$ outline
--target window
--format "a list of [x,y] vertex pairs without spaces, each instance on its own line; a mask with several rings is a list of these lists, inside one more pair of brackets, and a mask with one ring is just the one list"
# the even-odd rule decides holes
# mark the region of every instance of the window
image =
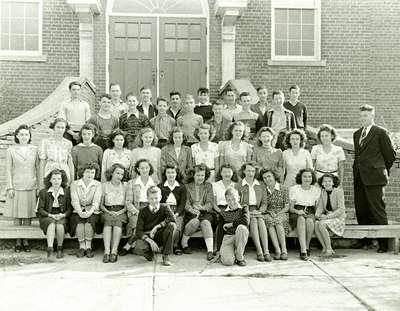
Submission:
[[271,25],[271,61],[287,61],[289,65],[290,62],[307,61],[320,61],[320,45],[321,41],[320,36],[320,0],[271,0],[271,14],[272,18]]
[[40,56],[42,52],[42,0],[0,0],[0,55],[25,56]]

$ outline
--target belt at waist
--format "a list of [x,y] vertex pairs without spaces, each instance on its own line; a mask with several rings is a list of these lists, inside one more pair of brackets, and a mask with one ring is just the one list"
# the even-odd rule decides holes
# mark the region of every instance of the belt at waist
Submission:
[[119,211],[123,209],[124,207],[124,205],[113,205],[109,206],[105,205],[106,208],[110,211]]
[[218,208],[223,209],[221,208],[226,208],[227,206],[227,204],[219,204],[218,206],[217,204]]
[[303,210],[307,213],[308,211],[312,213],[316,212],[315,211],[315,206],[311,206],[299,205],[295,204],[294,207],[297,210]]

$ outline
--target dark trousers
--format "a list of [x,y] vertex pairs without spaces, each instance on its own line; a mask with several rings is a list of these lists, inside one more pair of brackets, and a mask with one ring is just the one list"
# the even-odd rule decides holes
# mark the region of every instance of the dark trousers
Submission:
[[[383,185],[371,186],[367,186],[363,184],[359,174],[355,179],[354,188],[354,195],[356,215],[358,224],[363,225],[387,225],[388,223],[384,200],[383,199]],[[378,239],[380,249],[387,250],[388,246],[388,240],[383,238]]]
[[[168,255],[172,254],[173,250],[174,234],[176,228],[176,224],[174,223],[169,223],[163,228],[158,230],[153,240],[156,242],[159,247],[163,245],[163,249],[162,254],[164,255]],[[151,252],[151,249],[149,245],[146,241],[142,240],[138,240],[136,243],[136,252],[139,254],[147,253]]]

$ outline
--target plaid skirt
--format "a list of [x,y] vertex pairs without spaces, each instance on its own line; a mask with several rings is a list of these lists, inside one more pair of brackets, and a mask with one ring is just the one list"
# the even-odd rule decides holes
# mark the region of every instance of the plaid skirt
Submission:
[[345,218],[343,217],[339,217],[341,218],[336,218],[320,220],[320,222],[321,222],[325,223],[330,231],[339,236],[342,236],[344,232],[345,228]]

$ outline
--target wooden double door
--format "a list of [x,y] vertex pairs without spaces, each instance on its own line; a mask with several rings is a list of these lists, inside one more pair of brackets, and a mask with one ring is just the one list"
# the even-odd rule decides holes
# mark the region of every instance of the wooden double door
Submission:
[[109,70],[110,82],[120,84],[123,95],[131,91],[138,95],[141,86],[147,86],[152,89],[153,99],[157,96],[168,97],[170,90],[176,90],[184,94],[191,94],[195,95],[198,87],[206,86],[207,68],[206,58],[207,54],[206,29],[206,19],[199,18],[133,17],[110,16],[110,44],[109,49],[110,65]]

